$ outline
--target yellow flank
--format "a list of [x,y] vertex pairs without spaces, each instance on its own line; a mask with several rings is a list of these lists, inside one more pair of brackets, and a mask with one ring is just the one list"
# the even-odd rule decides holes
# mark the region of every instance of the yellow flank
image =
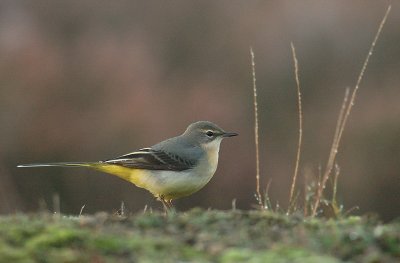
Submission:
[[[98,163],[100,164],[94,164],[89,166],[93,168],[100,171],[115,175],[123,179],[132,183],[141,188],[144,188],[150,191],[149,186],[146,182],[149,175],[149,172],[146,170],[129,168],[117,165],[104,164]],[[157,193],[152,193],[155,194]]]
[[174,171],[156,171],[140,169],[129,168],[117,165],[101,163],[90,164],[85,166],[117,176],[136,185],[136,186],[147,190],[157,197],[161,196],[166,200],[170,200],[175,199],[189,195],[201,189],[211,178],[215,171],[215,167],[211,167],[207,165],[207,169],[203,170],[204,164],[199,164],[199,170],[184,171],[177,173]]

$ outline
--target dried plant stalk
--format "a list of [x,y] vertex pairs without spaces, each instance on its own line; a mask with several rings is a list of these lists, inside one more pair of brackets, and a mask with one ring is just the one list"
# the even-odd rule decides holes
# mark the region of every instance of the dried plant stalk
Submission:
[[290,212],[294,205],[294,194],[298,173],[298,172],[300,161],[301,154],[302,138],[303,117],[302,112],[301,91],[300,87],[298,62],[296,54],[296,51],[293,42],[291,42],[291,47],[294,65],[294,70],[297,89],[298,101],[299,126],[299,132],[298,143],[296,159],[295,168],[292,181],[290,193],[289,204],[287,213],[291,213]]
[[258,117],[258,113],[257,94],[256,79],[255,68],[255,64],[254,53],[252,48],[250,48],[251,61],[252,71],[253,89],[254,101],[254,114],[255,118],[254,131],[255,135],[256,157],[256,197],[258,202],[261,207],[263,206],[262,196],[260,190],[260,175],[259,154],[259,136]]
[[325,171],[321,181],[318,187],[315,202],[313,207],[312,216],[316,215],[322,196],[324,190],[327,182],[331,174],[338,151],[341,138],[346,124],[355,100],[359,86],[363,77],[370,58],[373,52],[378,39],[389,14],[391,9],[391,5],[389,5],[383,18],[380,24],[376,34],[372,42],[368,53],[364,62],[351,96],[350,100],[345,107],[345,112],[340,123],[338,122],[337,128],[338,132],[337,137],[334,137],[333,143],[331,149]]

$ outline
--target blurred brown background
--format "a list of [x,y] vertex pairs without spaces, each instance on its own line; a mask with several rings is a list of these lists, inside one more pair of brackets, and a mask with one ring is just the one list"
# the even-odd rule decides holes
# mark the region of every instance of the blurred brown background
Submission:
[[[55,168],[17,169],[16,165],[22,163],[62,161],[90,161],[106,159],[154,144],[163,139],[180,134],[189,123],[199,120],[211,120],[227,130],[238,132],[240,136],[223,142],[218,170],[212,181],[201,191],[175,203],[180,211],[196,206],[229,209],[234,198],[238,208],[249,209],[255,202],[255,163],[253,102],[249,46],[255,50],[259,101],[262,187],[271,179],[270,198],[286,208],[296,151],[298,131],[296,86],[294,81],[290,42],[294,42],[298,55],[303,96],[304,118],[304,144],[300,175],[307,169],[318,175],[318,167],[325,165],[345,88],[354,85],[371,42],[389,1],[116,1],[62,1],[40,0],[30,1],[2,0],[0,7],[0,212],[37,211],[41,202],[53,210],[52,195],[59,193],[62,212],[76,214],[85,203],[85,213],[117,210],[123,200],[129,212],[143,209],[146,204],[154,208],[161,207],[150,194],[117,178],[89,170]],[[393,0],[393,8],[367,70],[341,145],[338,160],[341,169],[338,194],[339,200],[347,209],[359,205],[357,213],[376,212],[387,221],[400,215],[400,4]]]

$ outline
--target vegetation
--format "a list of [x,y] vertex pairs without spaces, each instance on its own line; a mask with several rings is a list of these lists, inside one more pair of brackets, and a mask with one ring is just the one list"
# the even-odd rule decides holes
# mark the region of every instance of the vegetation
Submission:
[[298,215],[288,216],[264,210],[242,211],[237,210],[221,211],[194,209],[187,212],[164,214],[157,212],[148,212],[127,216],[111,215],[104,213],[99,213],[93,216],[82,216],[76,217],[45,213],[30,215],[16,214],[0,218],[0,262],[339,262],[343,261],[366,262],[392,262],[400,259],[400,221],[389,224],[382,224],[374,218],[360,217],[350,217],[343,219],[330,219],[304,218]]
[[[0,217],[0,262],[243,262],[394,262],[400,260],[400,221],[384,224],[374,217],[365,217],[346,216],[336,202],[336,189],[339,169],[335,162],[343,132],[368,62],[390,10],[389,6],[371,46],[355,86],[351,93],[347,90],[339,116],[330,154],[324,171],[320,177],[305,184],[304,203],[300,204],[296,190],[296,185],[301,157],[302,133],[302,112],[298,62],[293,43],[292,47],[298,98],[299,120],[299,139],[292,184],[290,190],[289,205],[285,214],[271,205],[267,189],[263,199],[260,187],[257,95],[254,54],[251,48],[255,120],[256,168],[256,198],[259,209],[247,211],[236,210],[224,211],[193,209],[189,211],[177,213],[172,211],[166,214],[145,209],[143,213],[126,216],[122,209],[118,214],[99,213],[94,215],[64,216],[59,213],[59,204],[56,213],[16,214]],[[332,197],[328,200],[325,192],[327,184],[334,175]]]

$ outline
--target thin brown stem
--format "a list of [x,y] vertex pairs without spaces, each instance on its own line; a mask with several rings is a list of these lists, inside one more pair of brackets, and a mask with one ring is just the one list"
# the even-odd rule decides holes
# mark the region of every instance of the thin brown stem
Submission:
[[341,122],[339,126],[337,136],[334,140],[330,153],[324,174],[321,183],[318,188],[314,206],[312,212],[312,216],[316,215],[324,189],[325,189],[326,183],[329,178],[331,174],[339,147],[341,138],[347,122],[349,116],[352,108],[354,104],[358,89],[362,80],[370,58],[374,50],[374,48],[378,40],[384,25],[386,21],[391,9],[391,5],[389,5],[376,33],[364,62],[351,96],[350,100],[345,108],[346,109]]
[[256,155],[256,193],[259,205],[262,207],[263,205],[262,196],[260,190],[260,175],[259,154],[259,136],[258,117],[258,113],[257,94],[256,79],[255,66],[254,53],[252,48],[250,48],[251,61],[252,71],[253,86],[254,108],[255,123],[254,126],[255,139]]
[[336,203],[337,189],[338,178],[340,173],[340,168],[336,163],[335,168],[335,173],[333,185],[333,190],[332,199],[331,203],[334,205],[338,204]]
[[299,166],[300,162],[301,153],[302,139],[302,133],[303,121],[302,108],[301,91],[299,77],[299,71],[298,62],[296,54],[296,51],[293,42],[291,42],[291,47],[294,65],[294,71],[296,83],[298,99],[298,103],[299,125],[299,132],[298,143],[296,159],[295,168],[293,176],[291,188],[290,193],[289,204],[287,213],[290,213],[290,210],[293,208],[294,204],[294,193],[297,179]]

